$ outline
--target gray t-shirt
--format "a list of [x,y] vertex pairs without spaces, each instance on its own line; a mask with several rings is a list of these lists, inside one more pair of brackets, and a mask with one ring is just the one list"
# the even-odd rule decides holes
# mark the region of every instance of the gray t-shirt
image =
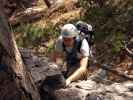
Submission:
[[[87,41],[88,40],[84,39],[83,40],[81,44],[80,51],[82,55],[82,56],[87,57],[91,55],[91,51]],[[62,46],[63,42],[63,37],[61,36],[60,35],[56,42],[55,46],[55,50],[62,53],[64,52],[63,45]],[[72,48],[68,47],[70,48],[66,47],[66,50],[70,51]]]

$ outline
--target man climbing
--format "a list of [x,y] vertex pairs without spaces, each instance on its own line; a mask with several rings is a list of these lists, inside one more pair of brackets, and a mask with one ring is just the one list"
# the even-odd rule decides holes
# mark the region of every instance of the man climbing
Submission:
[[55,44],[55,49],[52,55],[52,60],[56,62],[58,58],[60,58],[64,59],[67,63],[67,70],[65,74],[64,74],[66,78],[66,85],[68,85],[72,82],[80,79],[86,79],[88,74],[87,71],[88,62],[90,54],[89,50],[90,48],[88,43],[86,39],[84,38],[80,38],[82,37],[78,34],[80,33],[78,29],[72,24],[67,24],[63,26],[61,30],[61,36],[59,36],[59,37]]

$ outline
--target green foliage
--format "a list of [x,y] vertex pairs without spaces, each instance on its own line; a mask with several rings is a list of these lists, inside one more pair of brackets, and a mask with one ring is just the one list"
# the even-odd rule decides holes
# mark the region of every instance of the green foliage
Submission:
[[17,42],[19,46],[27,47],[30,46],[35,46],[39,45],[38,43],[43,39],[47,40],[51,38],[57,37],[59,33],[58,32],[56,28],[51,25],[47,25],[49,26],[46,28],[41,28],[36,25],[28,24],[24,25],[26,24],[21,24],[21,25],[15,28],[14,27],[14,31],[13,29],[14,33],[18,33],[22,34],[21,38],[18,39]]
[[111,36],[113,37],[111,38],[111,40],[112,38],[111,43],[113,47],[112,46],[112,51],[113,53],[117,53],[121,51],[120,50],[124,47],[123,41],[125,40],[125,35],[123,33],[119,32],[117,33]]
[[[123,2],[117,1],[117,4],[113,2],[115,2],[115,0],[111,2],[110,0],[103,0],[99,1],[93,0],[79,0],[81,7],[85,9],[85,11],[84,16],[81,16],[81,20],[83,20],[91,24],[92,24],[93,27],[95,32],[96,42],[100,43],[99,42],[99,41],[103,44],[106,39],[109,43],[111,39],[111,42],[112,48],[110,48],[114,54],[120,51],[123,46],[122,41],[124,41],[126,37],[126,33],[130,33],[132,32],[133,20],[133,5],[132,7],[133,2],[129,1],[131,0],[126,0]],[[124,32],[125,34],[123,34]]]
[[[117,5],[114,5],[114,2],[115,0],[111,2],[108,0],[106,0],[102,1],[104,0],[99,1],[93,0],[87,1],[89,0],[79,0],[80,4],[86,11],[84,15],[85,16],[81,16],[82,20],[84,20],[93,25],[95,29],[96,33],[102,33],[100,34],[109,33],[115,33],[120,31],[124,33],[132,31],[132,27],[133,19],[132,13],[133,9],[132,5],[133,1],[132,3],[130,0],[125,0],[125,2],[119,2],[118,0]],[[104,39],[106,37],[105,35]]]
[[52,52],[54,48],[54,44],[49,44],[47,50],[46,48],[45,55],[48,56],[46,55],[51,54],[51,52]]
[[86,0],[78,0],[79,2],[79,4],[80,6],[85,8],[86,6],[87,8],[88,1]]

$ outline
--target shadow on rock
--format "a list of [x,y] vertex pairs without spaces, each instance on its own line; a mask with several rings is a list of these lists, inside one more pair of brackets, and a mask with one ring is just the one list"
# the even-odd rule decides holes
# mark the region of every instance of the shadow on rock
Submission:
[[65,80],[63,76],[64,75],[58,74],[56,75],[50,76],[46,77],[46,78],[42,83],[39,89],[40,91],[41,99],[44,100],[56,100],[56,96],[54,94],[54,90],[61,89],[59,88],[64,88],[65,86]]

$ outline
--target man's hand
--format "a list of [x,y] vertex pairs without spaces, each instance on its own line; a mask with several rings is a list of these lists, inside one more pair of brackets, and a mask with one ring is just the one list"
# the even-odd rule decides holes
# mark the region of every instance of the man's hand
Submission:
[[88,57],[85,57],[81,59],[80,63],[80,67],[75,71],[74,72],[73,74],[69,76],[66,80],[66,86],[68,86],[72,81],[76,81],[82,78],[83,76],[83,78],[86,77],[87,77],[87,67],[88,61]]

